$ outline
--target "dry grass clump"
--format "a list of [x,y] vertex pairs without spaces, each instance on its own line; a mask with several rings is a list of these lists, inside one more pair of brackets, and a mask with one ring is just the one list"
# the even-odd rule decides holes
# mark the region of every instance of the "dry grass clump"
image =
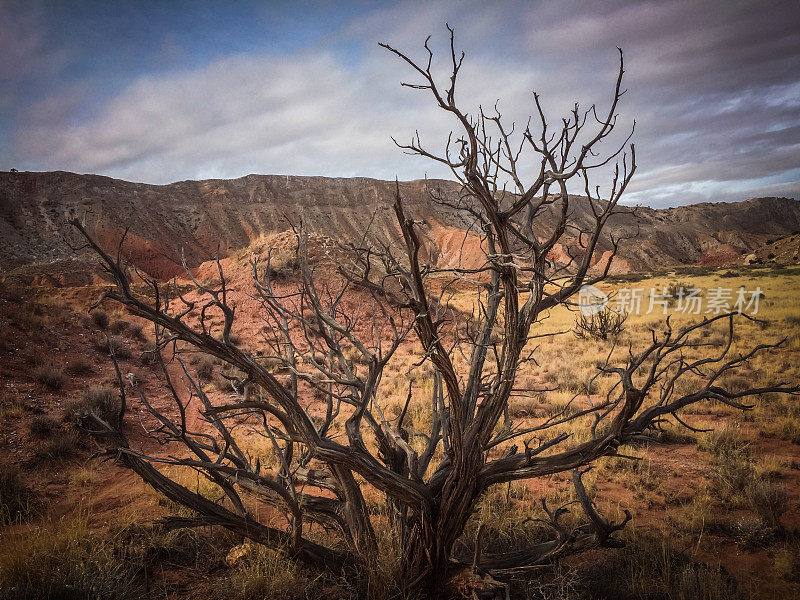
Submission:
[[35,495],[25,484],[17,469],[11,465],[0,463],[0,527],[25,519],[34,509],[36,504]]
[[534,394],[526,394],[522,396],[513,397],[509,403],[509,413],[511,417],[515,419],[522,418],[531,417],[542,410],[544,398],[539,392]]
[[35,368],[33,372],[33,376],[36,381],[44,385],[51,390],[59,390],[63,387],[64,381],[63,372],[61,368],[51,365],[42,365]]
[[796,539],[791,543],[786,543],[782,546],[773,550],[773,567],[776,574],[782,580],[795,582],[800,581],[800,546]]
[[800,404],[793,398],[778,398],[768,403],[764,402],[765,406],[761,407],[759,418],[761,423],[760,434],[765,437],[770,437],[791,442],[795,444],[800,444]]
[[147,342],[139,356],[139,361],[142,366],[152,366],[158,363],[159,346],[154,342]]
[[717,455],[711,460],[711,478],[712,484],[720,499],[726,504],[736,507],[744,504],[744,493],[754,476],[753,466],[749,460],[749,451],[745,453],[728,453]]
[[145,588],[135,579],[135,571],[128,565],[116,559],[110,546],[89,537],[86,522],[66,519],[46,529],[36,529],[22,542],[17,542],[0,555],[0,597],[4,600],[30,600],[47,598],[71,600],[99,600],[103,599],[136,600],[147,598]]
[[750,483],[745,490],[745,494],[750,506],[761,519],[765,527],[782,528],[780,521],[781,516],[787,511],[790,505],[790,500],[786,489],[772,481],[766,480],[757,480]]
[[601,600],[639,600],[645,598],[655,600],[743,600],[747,597],[734,580],[725,570],[694,561],[684,553],[671,549],[662,538],[629,534],[624,548],[608,554],[598,563],[577,569],[575,586],[578,593],[570,599]]
[[125,335],[131,338],[142,340],[144,339],[143,326],[137,323],[133,323],[120,319],[114,322],[109,328],[110,332],[116,335]]
[[53,433],[58,428],[59,424],[56,419],[49,415],[36,415],[30,422],[29,428],[31,432],[40,437],[46,437]]
[[174,591],[166,580],[148,577],[161,565],[189,569],[202,568],[205,575],[224,566],[224,557],[234,542],[231,535],[218,528],[201,530],[184,529],[168,533],[156,527],[138,525],[115,526],[101,535],[89,531],[89,514],[83,510],[56,521],[47,521],[31,529],[29,535],[12,538],[0,550],[0,599],[5,600],[30,600],[47,598],[62,600],[134,600],[170,597]]
[[[530,517],[540,517],[544,515],[538,498],[531,493],[523,483],[493,485],[483,496],[465,531],[464,538],[472,541],[480,524],[484,526],[482,537],[482,551],[493,553],[524,549],[552,538],[552,531]],[[548,497],[548,506],[552,508],[565,503],[569,500],[565,488]],[[562,521],[568,526],[573,522],[572,515],[568,513]]]
[[114,555],[121,561],[139,567],[145,566],[149,569],[161,563],[166,563],[178,566],[190,566],[200,564],[205,568],[214,568],[222,566],[225,556],[233,542],[233,536],[223,529],[206,530],[182,529],[166,531],[155,525],[145,525],[137,523],[131,523],[114,532],[110,540],[114,545]]
[[73,359],[66,368],[66,370],[70,375],[78,376],[90,374],[93,370],[93,364],[86,358],[80,356]]
[[107,328],[109,326],[110,320],[108,315],[104,309],[96,308],[90,312],[93,323],[100,328],[103,329]]
[[81,440],[75,431],[69,430],[58,430],[54,434],[38,447],[30,462],[31,466],[36,466],[46,462],[57,461],[65,459],[75,455],[81,446]]
[[208,382],[212,380],[215,372],[215,363],[211,357],[203,356],[198,362],[196,366],[196,373],[198,378],[202,381]]
[[749,456],[750,446],[748,442],[742,439],[741,435],[737,428],[727,425],[708,432],[698,441],[698,449],[708,452],[715,456],[736,455]]
[[114,423],[118,415],[120,408],[119,400],[116,393],[112,389],[105,387],[92,387],[85,392],[82,398],[73,402],[68,408],[67,418],[74,423],[80,423],[89,413],[94,414],[108,423]]
[[652,438],[657,442],[663,444],[697,444],[697,437],[687,430],[684,430],[673,427],[663,427],[652,433]]
[[228,597],[244,600],[252,598],[268,598],[277,600],[298,598],[298,589],[307,589],[309,582],[305,580],[296,564],[280,552],[270,548],[254,544],[245,544],[231,574],[222,584],[227,592]]
[[[238,334],[231,333],[228,338],[230,343],[235,346],[242,346],[243,340]],[[223,341],[223,337],[221,334],[214,337],[221,342]]]
[[121,359],[128,359],[132,356],[131,351],[124,339],[118,336],[97,337],[94,342],[95,348],[99,351],[109,354],[113,353],[116,358]]

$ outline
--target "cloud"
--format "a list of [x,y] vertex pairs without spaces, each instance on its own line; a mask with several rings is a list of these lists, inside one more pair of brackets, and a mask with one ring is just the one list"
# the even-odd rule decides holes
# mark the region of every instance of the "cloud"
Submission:
[[[25,163],[159,183],[188,178],[235,177],[251,172],[411,179],[449,174],[431,161],[406,157],[390,142],[392,134],[405,143],[418,128],[424,141],[437,151],[454,125],[422,92],[399,87],[400,80],[413,81],[413,71],[375,44],[385,40],[421,59],[423,40],[429,32],[438,58],[447,56],[445,20],[456,27],[459,45],[468,50],[457,96],[473,113],[479,103],[491,107],[498,98],[504,115],[521,122],[532,112],[531,91],[540,91],[553,123],[576,101],[607,107],[617,66],[616,45],[625,48],[627,92],[620,106],[622,132],[636,119],[639,172],[630,188],[631,201],[662,205],[682,203],[687,199],[736,199],[768,192],[798,194],[796,165],[800,164],[800,16],[791,2],[747,3],[681,1],[587,3],[571,0],[555,3],[506,2],[488,11],[483,3],[402,3],[365,12],[304,51],[290,54],[267,52],[221,56],[202,66],[141,75],[90,115],[67,114],[77,92],[67,86],[54,91],[32,108],[15,135],[11,156]],[[434,63],[446,77],[447,64]]]

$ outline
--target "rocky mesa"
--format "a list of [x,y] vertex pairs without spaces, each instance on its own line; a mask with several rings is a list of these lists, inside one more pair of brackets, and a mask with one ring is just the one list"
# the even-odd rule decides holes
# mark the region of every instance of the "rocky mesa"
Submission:
[[[386,239],[397,231],[391,206],[396,183],[366,178],[334,178],[275,175],[252,175],[230,180],[185,181],[164,185],[134,183],[96,175],[82,175],[65,172],[0,172],[0,272],[34,282],[49,280],[59,285],[87,269],[81,253],[74,250],[74,238],[66,221],[77,216],[107,248],[116,246],[127,229],[124,251],[135,266],[160,279],[180,273],[182,255],[190,266],[243,249],[259,236],[284,230],[302,221],[307,228],[338,240],[357,240],[369,226],[373,236]],[[732,264],[763,247],[800,231],[800,201],[769,197],[733,203],[706,203],[659,210],[640,206],[633,214],[619,214],[609,222],[609,234],[631,238],[621,249],[612,269],[617,272],[649,269],[680,264]],[[438,180],[400,181],[399,190],[410,213],[420,220],[430,242],[431,259],[441,264],[453,264],[463,248],[466,261],[475,250],[465,230],[470,226],[456,210],[428,202],[428,191],[434,187],[445,196],[457,197],[459,187],[455,182]],[[574,197],[570,205],[577,223],[588,223],[591,217],[586,198]],[[555,215],[545,212],[536,222],[536,235],[546,236]],[[599,259],[612,248],[607,239],[600,247]],[[796,263],[796,252],[778,255]],[[556,252],[553,259],[565,259]]]

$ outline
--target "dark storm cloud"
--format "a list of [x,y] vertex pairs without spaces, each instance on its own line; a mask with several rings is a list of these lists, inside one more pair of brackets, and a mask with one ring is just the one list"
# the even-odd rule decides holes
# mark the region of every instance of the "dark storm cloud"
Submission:
[[[458,43],[469,51],[458,96],[471,109],[500,100],[503,113],[520,121],[532,111],[530,91],[540,91],[553,121],[577,100],[607,106],[617,64],[616,45],[625,49],[627,92],[620,107],[622,130],[637,121],[636,141],[639,167],[628,201],[659,206],[702,200],[733,200],[761,194],[800,195],[800,12],[794,2],[561,2],[449,3],[405,3],[377,6],[349,5],[334,27],[322,9],[308,9],[301,19],[281,19],[281,39],[302,38],[304,45],[285,52],[286,42],[242,45],[232,52],[227,44],[205,43],[201,52],[164,25],[162,50],[149,57],[149,65],[167,65],[134,72],[130,66],[109,71],[106,85],[94,67],[76,76],[61,67],[64,55],[75,57],[75,47],[48,45],[41,6],[38,13],[16,8],[17,29],[31,34],[14,51],[14,65],[5,64],[2,97],[13,99],[15,123],[2,132],[14,138],[6,153],[17,165],[99,172],[153,183],[196,177],[230,177],[256,172],[414,178],[448,175],[435,165],[403,156],[389,141],[390,134],[406,140],[417,128],[435,149],[453,125],[423,95],[398,86],[399,80],[412,78],[409,70],[375,44],[385,40],[418,56],[427,33],[438,50],[446,40],[443,24],[447,20],[457,29]],[[26,109],[9,76],[27,83]],[[226,3],[218,9],[228,15],[242,9]],[[194,24],[190,12],[182,16],[188,28]],[[253,18],[253,28],[269,26]]]

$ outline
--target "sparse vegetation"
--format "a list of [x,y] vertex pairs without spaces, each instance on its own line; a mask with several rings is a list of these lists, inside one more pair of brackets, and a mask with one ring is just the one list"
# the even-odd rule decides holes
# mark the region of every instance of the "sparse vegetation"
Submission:
[[31,432],[40,437],[46,437],[53,433],[58,427],[58,421],[53,417],[49,415],[38,415],[31,419],[30,428]]
[[41,465],[48,462],[57,461],[74,456],[82,445],[76,432],[69,430],[57,430],[49,437],[43,441],[41,445],[37,447],[31,462],[34,466]]
[[0,463],[0,526],[5,526],[19,521],[27,517],[35,509],[36,501],[34,494],[25,484],[18,470],[9,464]]
[[110,321],[109,317],[105,310],[98,308],[92,310],[90,314],[93,322],[96,326],[102,329],[106,329],[109,325]]
[[64,381],[63,371],[58,367],[50,365],[43,365],[35,368],[33,372],[33,376],[36,381],[44,385],[51,390],[59,390],[63,387]]
[[139,356],[140,363],[144,366],[152,366],[158,363],[158,359],[159,347],[153,342],[147,342],[145,345]]
[[198,363],[196,367],[196,372],[198,377],[203,381],[209,381],[213,379],[214,373],[214,364],[213,360],[209,357],[203,357]]
[[579,593],[572,597],[590,600],[638,600],[644,598],[671,600],[744,600],[747,596],[730,575],[721,569],[693,561],[685,554],[668,547],[663,540],[650,537],[636,537],[628,539],[625,547],[597,565],[581,570],[578,580]]
[[80,423],[88,416],[93,414],[109,424],[114,424],[118,416],[120,408],[117,393],[110,388],[102,387],[92,387],[86,391],[82,398],[70,404],[68,410],[68,416],[71,421],[75,423]]
[[69,374],[76,376],[82,376],[87,375],[93,372],[93,363],[84,357],[78,356],[71,360],[66,369]]
[[244,600],[255,598],[268,598],[278,600],[289,600],[296,597],[299,589],[306,589],[308,594],[312,590],[308,589],[309,582],[303,580],[296,564],[278,551],[258,545],[247,544],[233,549],[232,555],[236,557],[233,572],[220,586],[224,587],[226,597],[232,592],[233,598]]
[[765,526],[782,529],[780,519],[789,507],[789,497],[784,487],[772,481],[766,480],[755,480],[749,484],[746,490],[746,497],[752,508],[761,519]]
[[115,335],[124,335],[133,339],[144,340],[143,326],[137,323],[133,323],[122,319],[118,319],[111,324],[108,328],[109,332]]
[[97,350],[110,355],[112,352],[117,359],[129,359],[132,354],[130,348],[124,339],[118,336],[105,336],[95,338],[95,347]]
[[574,332],[576,336],[581,339],[585,339],[606,340],[619,335],[624,329],[624,324],[628,317],[628,313],[618,311],[606,305],[602,310],[590,315],[580,314],[576,317]]

